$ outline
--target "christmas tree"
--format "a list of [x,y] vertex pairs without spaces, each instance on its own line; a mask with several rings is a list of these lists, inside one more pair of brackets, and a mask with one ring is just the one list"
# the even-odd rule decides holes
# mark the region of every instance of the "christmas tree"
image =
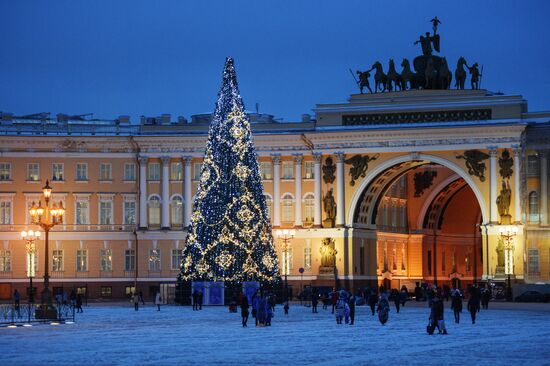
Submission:
[[238,88],[233,60],[227,57],[224,70],[222,85],[211,124],[197,193],[195,198],[187,242],[183,254],[180,276],[182,280],[200,280],[238,282],[248,281],[271,282],[275,280],[278,274],[278,266],[270,224],[267,215],[267,209],[249,122]]

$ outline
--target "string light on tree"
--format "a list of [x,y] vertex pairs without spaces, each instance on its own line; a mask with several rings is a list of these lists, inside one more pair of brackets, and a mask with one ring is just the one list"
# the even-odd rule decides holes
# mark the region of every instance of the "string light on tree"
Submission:
[[230,282],[257,281],[262,282],[272,282],[278,279],[278,266],[262,183],[256,154],[252,139],[250,125],[238,88],[233,60],[227,57],[224,70],[222,85],[211,124],[197,192],[193,207],[186,247],[184,249],[180,276],[181,280],[222,280]]

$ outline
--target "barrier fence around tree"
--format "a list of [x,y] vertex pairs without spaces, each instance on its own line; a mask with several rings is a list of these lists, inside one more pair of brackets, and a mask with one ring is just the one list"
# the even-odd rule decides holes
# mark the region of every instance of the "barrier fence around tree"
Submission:
[[60,304],[55,306],[55,317],[48,317],[46,318],[42,316],[43,312],[40,304],[30,303],[22,303],[18,305],[14,303],[9,303],[5,304],[0,304],[0,327],[15,325],[15,326],[28,324],[41,323],[49,323],[56,322],[60,323],[75,322],[75,306],[71,304]]

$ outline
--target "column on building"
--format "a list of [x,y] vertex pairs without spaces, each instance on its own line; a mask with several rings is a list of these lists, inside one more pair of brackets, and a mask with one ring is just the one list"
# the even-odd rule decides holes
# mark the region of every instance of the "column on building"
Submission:
[[321,167],[322,153],[313,153],[314,163],[314,200],[315,198],[314,205],[314,227],[321,227],[321,220],[322,216],[321,211]]
[[521,205],[520,182],[520,165],[521,151],[519,147],[513,147],[514,173],[514,195],[513,193],[514,201],[514,222],[519,223],[521,222]]
[[193,205],[191,184],[192,180],[191,173],[191,166],[192,158],[188,156],[183,157],[184,169],[184,185],[183,189],[184,195],[184,211],[183,224],[186,229],[189,226],[192,213],[192,205]]
[[147,167],[148,157],[142,155],[139,159],[140,178],[139,185],[139,190],[140,194],[139,199],[139,228],[147,228],[148,224],[147,223]]
[[280,216],[280,156],[276,155],[272,155],[273,167],[273,227],[278,227],[281,225]]
[[540,167],[540,222],[542,226],[548,226],[548,150],[539,151],[540,161],[541,166]]
[[295,170],[295,195],[296,199],[295,200],[295,220],[294,227],[301,227],[302,225],[302,168],[303,154],[294,154]]
[[170,209],[169,211],[170,203],[170,194],[169,190],[170,182],[169,183],[170,176],[169,172],[170,166],[170,157],[168,156],[161,157],[162,167],[162,195],[161,218],[161,228],[166,229],[170,228]]
[[497,148],[490,148],[489,152],[490,158],[490,177],[489,175],[490,183],[490,222],[495,223],[500,222],[499,217],[497,205],[498,186],[497,171]]
[[336,226],[340,227],[344,226],[345,222],[344,197],[345,193],[344,172],[344,161],[345,157],[343,152],[336,152],[336,162],[337,184],[337,188],[336,203],[337,207],[336,220]]

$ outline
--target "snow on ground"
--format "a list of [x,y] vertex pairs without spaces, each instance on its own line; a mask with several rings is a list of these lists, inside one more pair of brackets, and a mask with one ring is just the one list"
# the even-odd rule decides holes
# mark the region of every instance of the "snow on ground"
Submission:
[[283,315],[281,306],[277,307],[272,327],[255,327],[251,317],[248,329],[240,326],[240,314],[228,313],[227,307],[209,307],[193,312],[190,307],[163,306],[159,313],[153,305],[142,307],[137,313],[129,304],[92,304],[84,309],[84,314],[77,314],[77,324],[53,325],[37,325],[32,327],[0,328],[0,365],[275,365],[314,365],[318,366],[353,365],[529,365],[550,365],[550,304],[520,304],[492,303],[488,311],[482,310],[475,325],[471,324],[469,313],[463,310],[461,324],[455,324],[447,302],[445,314],[449,335],[426,335],[426,325],[429,312],[426,303],[410,303],[397,315],[393,307],[388,324],[383,327],[364,305],[357,307],[356,325],[337,325],[330,311],[319,308],[319,314],[312,314],[311,309],[295,304],[291,305],[289,316]]

